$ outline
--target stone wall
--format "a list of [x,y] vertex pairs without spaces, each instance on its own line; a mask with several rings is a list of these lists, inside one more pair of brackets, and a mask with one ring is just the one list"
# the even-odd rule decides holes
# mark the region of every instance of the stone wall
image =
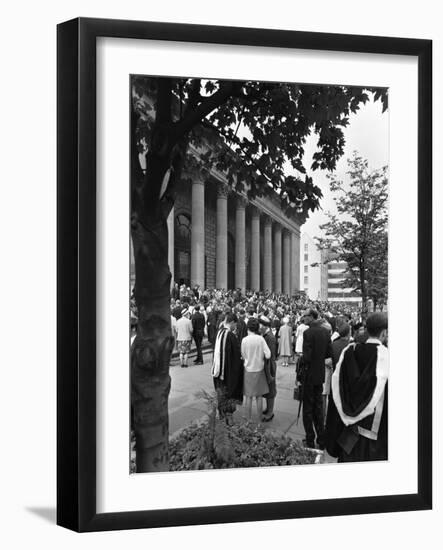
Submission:
[[216,210],[215,205],[209,204],[206,200],[205,209],[205,286],[208,288],[215,288],[216,282]]
[[[216,189],[214,182],[208,182],[205,188],[205,201],[204,224],[205,229],[204,256],[204,287],[209,288],[215,288],[216,282],[216,210],[217,206]],[[236,229],[236,198],[231,195],[228,200],[228,284],[234,288],[234,257]],[[191,182],[187,181],[180,190],[175,202],[175,215],[186,214],[191,220],[191,231],[192,229],[192,187]],[[293,235],[294,241],[291,247],[292,277],[292,284],[294,291],[298,291],[300,283],[300,247],[299,234],[294,232]],[[246,247],[246,288],[251,288],[251,211],[248,205],[246,212],[245,243]],[[260,223],[260,286],[263,286],[263,277],[264,223],[263,218]]]

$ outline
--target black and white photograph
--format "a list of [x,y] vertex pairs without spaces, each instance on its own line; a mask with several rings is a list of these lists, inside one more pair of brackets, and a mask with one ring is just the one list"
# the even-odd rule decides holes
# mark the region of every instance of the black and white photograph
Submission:
[[130,473],[295,466],[389,460],[388,435],[389,353],[388,349],[389,143],[389,88],[332,83],[280,82],[131,74],[129,85],[130,165],[130,257],[129,306],[130,402],[129,463]]
[[146,548],[197,550],[327,546],[328,550],[438,547],[443,517],[443,484],[438,482],[442,451],[442,388],[443,228],[443,134],[438,126],[443,117],[443,38],[440,3],[429,0],[401,4],[383,1],[249,2],[130,2],[26,0],[5,4],[2,33],[2,209],[2,365],[1,546],[8,550],[26,550],[41,543],[46,550]]

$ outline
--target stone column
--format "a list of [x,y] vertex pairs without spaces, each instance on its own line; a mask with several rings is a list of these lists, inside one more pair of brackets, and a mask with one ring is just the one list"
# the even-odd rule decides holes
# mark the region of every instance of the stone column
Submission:
[[246,289],[246,243],[245,245],[246,232],[245,211],[248,201],[242,196],[238,195],[236,198],[236,230],[235,253],[235,287],[240,289],[244,292]]
[[274,267],[274,292],[282,292],[282,237],[281,226],[276,223],[274,231],[274,261],[273,259]]
[[272,247],[272,219],[268,216],[266,216],[264,222],[264,252],[263,259],[264,263],[263,270],[263,289],[271,291],[273,290],[272,277],[272,264],[273,260]]
[[285,229],[283,232],[283,293],[290,295],[291,293],[291,270],[290,272],[291,264],[291,237],[289,231]]
[[251,289],[255,291],[260,291],[260,214],[257,208],[253,207],[252,211],[251,230]]
[[293,232],[291,234],[291,250],[292,254],[291,263],[291,284],[292,288],[291,290],[292,294],[297,293],[300,289],[300,235]]
[[174,225],[175,219],[174,208],[173,206],[167,220],[168,232],[168,261],[169,267],[171,274],[171,289],[174,284]]
[[228,285],[228,236],[227,232],[228,224],[228,210],[227,206],[229,190],[229,187],[225,185],[219,185],[217,189],[217,202],[216,225],[216,287],[227,289]]
[[204,208],[204,179],[197,178],[193,181],[192,188],[192,216],[191,239],[191,285],[199,284],[201,288],[204,288],[204,257],[205,235]]

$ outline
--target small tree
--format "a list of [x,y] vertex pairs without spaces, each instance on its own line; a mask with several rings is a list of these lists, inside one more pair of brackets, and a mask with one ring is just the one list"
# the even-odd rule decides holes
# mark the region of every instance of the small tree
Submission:
[[329,250],[329,261],[337,260],[347,263],[347,269],[343,287],[350,287],[361,295],[363,318],[367,315],[369,298],[373,300],[374,307],[385,303],[387,298],[387,259],[388,247],[387,224],[387,184],[387,167],[370,172],[367,161],[354,152],[353,157],[347,161],[349,168],[347,173],[349,180],[346,184],[332,175],[329,178],[337,213],[326,212],[329,220],[319,228],[325,232],[324,238],[318,238],[319,245]]
[[387,304],[388,292],[388,235],[386,230],[384,233],[381,233],[378,241],[378,245],[374,251],[370,264],[367,269],[367,290],[369,298],[373,301],[374,312],[379,307],[381,308]]

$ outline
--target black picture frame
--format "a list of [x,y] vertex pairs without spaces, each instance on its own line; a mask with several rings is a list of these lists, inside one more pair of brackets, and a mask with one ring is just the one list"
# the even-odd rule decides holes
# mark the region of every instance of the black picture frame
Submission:
[[[430,40],[334,34],[151,22],[80,18],[58,24],[57,93],[57,179],[58,183],[57,216],[57,345],[57,524],[77,531],[92,531],[326,516],[430,509],[432,505],[432,210],[432,44]],[[416,56],[418,60],[418,287],[418,489],[416,494],[203,507],[199,508],[109,513],[96,513],[96,153],[96,41],[98,37],[126,38],[335,51]]]

